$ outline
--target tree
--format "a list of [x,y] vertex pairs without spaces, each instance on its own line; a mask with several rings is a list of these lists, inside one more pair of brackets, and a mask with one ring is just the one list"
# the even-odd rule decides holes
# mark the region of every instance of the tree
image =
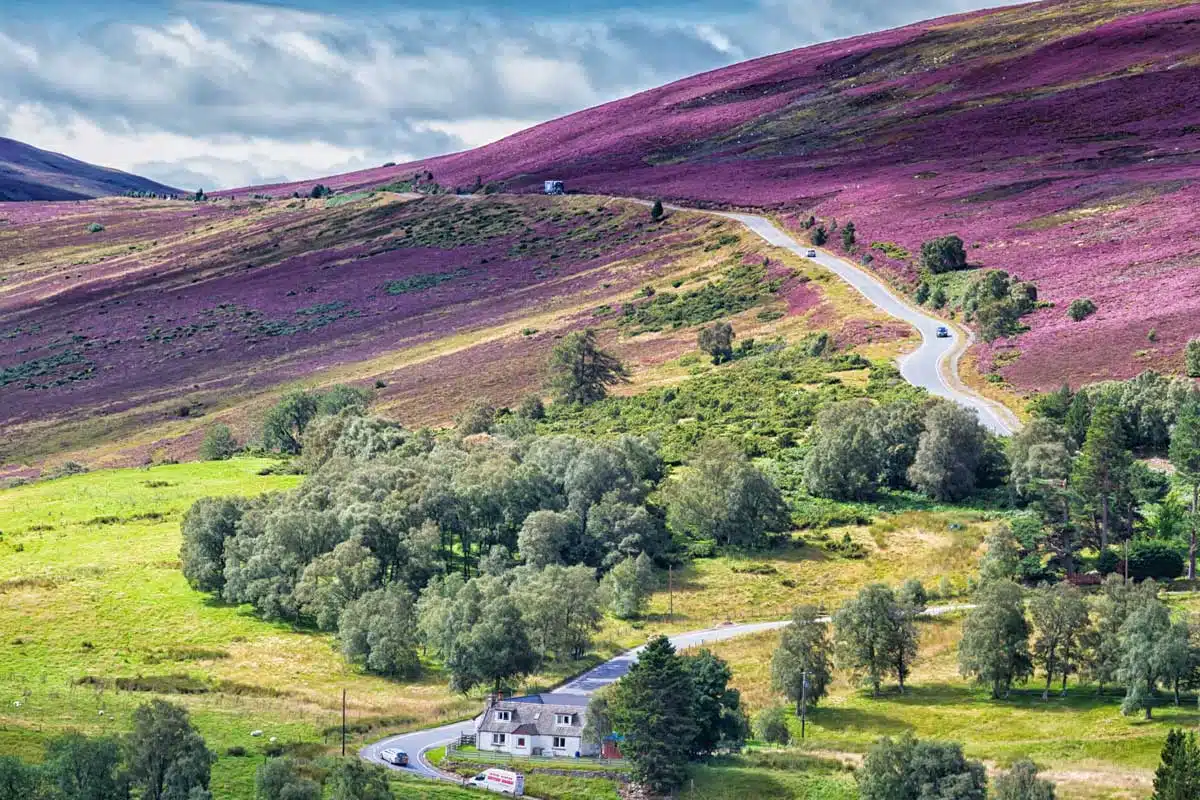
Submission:
[[1072,301],[1068,308],[1068,315],[1073,321],[1078,322],[1082,321],[1096,312],[1097,307],[1093,301],[1089,298],[1079,298]]
[[609,705],[614,728],[623,735],[622,752],[630,762],[632,779],[656,793],[666,794],[681,786],[686,777],[686,768],[698,727],[695,718],[695,691],[690,673],[666,637],[660,635],[648,643],[628,672],[611,690]]
[[540,568],[550,564],[562,563],[565,555],[572,541],[577,535],[579,520],[577,516],[571,513],[546,510],[539,510],[528,515],[523,522],[518,538],[519,552],[525,563],[535,568]]
[[593,745],[597,748],[602,748],[604,741],[614,733],[609,700],[611,684],[595,691],[588,702],[585,727],[581,734],[582,742]]
[[748,462],[743,452],[725,440],[708,440],[697,449],[689,459],[689,469],[667,488],[667,525],[678,535],[710,540],[723,547],[755,548],[764,545],[766,533],[786,530],[790,524],[789,514],[778,489],[762,472]]
[[207,790],[210,781],[211,767],[216,758],[192,724],[184,707],[161,700],[154,700],[138,707],[133,713],[133,730],[125,740],[126,760],[132,785],[140,791],[142,800],[190,800],[189,795],[195,788]]
[[1194,338],[1189,340],[1185,348],[1185,368],[1187,376],[1191,378],[1200,377],[1200,338]]
[[1088,610],[1080,589],[1064,582],[1052,587],[1042,587],[1034,592],[1029,603],[1029,611],[1034,631],[1032,654],[1034,663],[1041,666],[1046,678],[1043,700],[1048,700],[1051,686],[1056,674],[1061,675],[1063,696],[1065,696],[1068,675],[1079,666],[1075,663],[1081,652],[1089,624]]
[[962,239],[956,235],[950,235],[937,238],[923,243],[921,249],[921,266],[932,274],[939,274],[967,268],[967,258]]
[[817,226],[812,228],[810,234],[810,240],[813,245],[819,247],[824,245],[828,239],[828,234],[826,228],[823,226]]
[[279,402],[268,411],[263,421],[262,431],[263,445],[268,449],[293,454],[300,452],[304,430],[317,414],[317,398],[311,393],[301,390],[295,390],[284,395]]
[[803,604],[793,610],[791,624],[783,629],[778,646],[772,655],[771,670],[772,688],[786,696],[795,703],[797,716],[805,712],[805,703],[816,705],[827,693],[832,674],[830,659],[831,647],[828,631],[828,623],[820,619],[818,607]]
[[293,591],[293,596],[300,605],[300,613],[314,618],[321,630],[338,630],[339,618],[350,605],[378,586],[381,573],[380,563],[367,546],[361,534],[357,534],[335,546],[332,551],[315,557],[304,570]]
[[393,800],[394,796],[389,788],[386,770],[376,765],[369,764],[357,758],[338,759],[332,770],[326,784],[329,800]]
[[994,800],[1055,800],[1054,784],[1037,776],[1038,771],[1036,765],[1028,759],[1022,759],[1013,763],[1010,769],[997,775],[995,781]]
[[754,728],[755,734],[760,741],[770,744],[785,746],[790,743],[790,732],[787,719],[788,711],[786,707],[777,705],[764,708],[754,717]]
[[605,578],[604,584],[610,599],[610,606],[613,614],[619,619],[634,619],[641,615],[647,604],[655,586],[653,565],[649,557],[643,552],[637,558],[629,557],[612,568]]
[[507,594],[502,594],[487,601],[481,608],[478,621],[454,641],[446,661],[446,667],[451,672],[451,688],[464,692],[479,684],[491,686],[494,692],[500,692],[501,682],[531,673],[537,661],[518,607]]
[[855,225],[852,221],[848,221],[841,230],[841,236],[843,247],[846,251],[850,251],[854,248],[856,241],[856,232]]
[[860,769],[855,772],[861,800],[985,800],[987,793],[986,771],[980,762],[966,760],[958,743],[919,741],[907,733],[897,740],[886,737],[876,742],[869,750]]
[[344,413],[354,416],[365,415],[373,393],[368,389],[341,384],[337,384],[328,389],[315,394],[316,413],[320,415],[335,415]]
[[210,427],[206,433],[205,437],[200,446],[198,455],[201,460],[208,461],[228,460],[238,451],[239,447],[228,426],[223,424],[218,424]]
[[1127,484],[1132,458],[1126,447],[1119,408],[1113,402],[1105,402],[1096,406],[1091,413],[1086,436],[1072,473],[1071,485],[1084,501],[1085,508],[1100,511],[1100,549],[1107,549],[1109,542],[1110,520],[1114,502]]
[[917,654],[918,641],[911,609],[903,607],[897,602],[891,589],[884,584],[871,584],[860,591],[858,595],[844,604],[833,617],[835,646],[840,661],[848,668],[863,675],[872,688],[873,695],[878,696],[883,678],[889,674],[896,674],[901,694],[913,660]]
[[1021,588],[1011,581],[1001,580],[982,587],[976,597],[977,607],[970,611],[964,625],[959,650],[960,672],[990,686],[993,699],[1007,697],[1013,683],[1026,681],[1032,674],[1032,662],[1028,650],[1029,628],[1024,611]]
[[1005,524],[1001,524],[985,538],[986,551],[979,563],[980,584],[985,585],[999,581],[1016,581],[1019,573],[1021,554],[1013,538],[1012,530]]
[[[43,770],[48,781],[57,791],[56,800],[127,800],[129,793],[128,781],[122,770],[122,756],[119,740],[107,737],[87,737],[78,733],[70,733],[52,740],[47,747]],[[1,789],[0,797],[7,797]]]
[[657,222],[661,221],[664,216],[664,208],[661,199],[656,199],[653,204],[651,210],[651,217],[652,221]]
[[338,635],[344,656],[353,663],[362,664],[368,671],[394,678],[412,678],[420,673],[420,660],[417,652],[418,636],[417,618],[412,598],[403,586],[393,585],[369,592],[346,605],[338,620]]
[[520,606],[525,625],[535,649],[543,661],[552,653],[561,660],[581,659],[591,646],[592,636],[599,628],[604,614],[594,569],[585,565],[570,566],[550,565],[539,571],[525,567],[514,573],[517,577],[512,591]]
[[701,328],[698,334],[698,348],[710,356],[713,364],[720,364],[733,358],[733,341],[735,334],[731,324],[724,322],[719,322],[712,325]]
[[481,433],[486,433],[491,431],[495,422],[496,414],[496,408],[485,401],[477,399],[467,405],[455,420],[455,432],[461,436],[468,436]]
[[1130,714],[1142,709],[1145,719],[1151,719],[1158,682],[1168,676],[1170,663],[1168,655],[1171,642],[1172,626],[1168,609],[1157,596],[1157,587],[1151,579],[1138,587],[1130,596],[1128,614],[1119,631],[1120,655],[1118,677],[1127,689],[1121,708],[1123,714]]
[[588,330],[571,332],[554,348],[549,361],[549,386],[559,402],[586,405],[602,399],[607,396],[607,386],[627,381],[628,372],[622,363],[614,356],[599,348],[594,330]]
[[256,791],[256,800],[321,800],[321,788],[319,784],[302,776],[297,769],[296,763],[291,758],[270,758],[260,765],[256,773],[255,781]]
[[1200,394],[1194,391],[1189,393],[1187,398],[1179,410],[1175,426],[1172,430],[1169,449],[1170,460],[1176,471],[1177,478],[1191,489],[1191,514],[1189,522],[1188,566],[1187,577],[1190,582],[1196,580],[1196,569],[1198,534],[1197,527],[1200,523]]
[[1103,693],[1104,684],[1118,683],[1122,656],[1120,633],[1129,612],[1130,602],[1130,587],[1120,575],[1110,574],[1105,580],[1094,603],[1096,615],[1093,646],[1087,664],[1088,677],[1097,682],[1097,694]]
[[180,553],[181,569],[192,588],[202,591],[218,593],[224,588],[225,550],[226,541],[235,536],[244,508],[244,502],[239,498],[199,498],[185,513],[181,524],[182,542]]
[[921,614],[927,609],[928,596],[924,586],[920,580],[915,578],[909,578],[902,585],[897,593],[897,600],[903,606],[909,609],[911,614]]
[[930,407],[925,419],[925,430],[920,436],[917,453],[908,473],[910,482],[923,493],[938,501],[958,501],[971,494],[976,486],[978,469],[982,463],[987,434],[979,423],[975,412],[949,402],[939,402]]
[[748,724],[740,703],[740,692],[727,686],[733,674],[727,663],[707,649],[701,649],[698,653],[682,656],[685,669],[690,675],[694,693],[694,716],[696,727],[691,746],[692,757],[705,757],[719,750],[741,750],[748,733]]
[[1161,752],[1161,762],[1155,773],[1152,800],[1192,800],[1200,796],[1200,747],[1193,732],[1187,732],[1177,729],[1171,729]]
[[818,414],[813,430],[810,449],[804,463],[804,483],[809,492],[815,495],[841,500],[866,500],[874,496],[880,487],[888,455],[877,409],[869,401],[861,400],[833,404]]
[[535,394],[525,395],[518,407],[516,414],[519,418],[531,420],[542,420],[545,416],[545,406],[541,397]]
[[0,800],[25,800],[38,797],[42,777],[40,770],[16,757],[7,755],[0,755]]

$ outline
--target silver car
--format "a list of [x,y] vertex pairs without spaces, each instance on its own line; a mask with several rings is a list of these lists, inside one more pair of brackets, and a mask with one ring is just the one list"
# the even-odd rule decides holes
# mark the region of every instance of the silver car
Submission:
[[397,766],[404,767],[409,764],[409,759],[408,755],[405,751],[393,748],[390,748],[380,751],[380,758],[385,762]]
[[809,249],[806,256],[808,258],[817,258],[817,251],[813,249]]

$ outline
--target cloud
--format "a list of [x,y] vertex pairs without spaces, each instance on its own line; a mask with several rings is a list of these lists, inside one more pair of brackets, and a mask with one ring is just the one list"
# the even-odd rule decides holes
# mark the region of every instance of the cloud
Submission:
[[529,17],[483,10],[409,11],[339,16],[260,5],[221,2],[181,3],[165,14],[83,27],[66,37],[57,25],[0,24],[0,134],[101,164],[137,172],[168,183],[220,188],[279,179],[297,179],[477,146],[531,124],[698,72],[769,52],[983,5],[971,0],[923,0],[922,8],[876,0],[764,0],[758,8],[738,15],[680,9],[574,17],[542,14]]

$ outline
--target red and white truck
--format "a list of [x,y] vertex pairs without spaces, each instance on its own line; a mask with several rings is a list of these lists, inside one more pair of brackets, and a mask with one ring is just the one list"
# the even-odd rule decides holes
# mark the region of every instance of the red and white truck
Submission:
[[520,773],[499,769],[489,769],[470,780],[470,784],[476,787],[495,792],[517,796],[524,796],[524,776]]

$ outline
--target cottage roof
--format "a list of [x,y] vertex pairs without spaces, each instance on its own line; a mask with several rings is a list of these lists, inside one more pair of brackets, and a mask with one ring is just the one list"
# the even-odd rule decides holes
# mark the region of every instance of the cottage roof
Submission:
[[[482,733],[497,733],[573,737],[580,737],[586,721],[587,696],[579,695],[546,693],[497,701],[485,711],[478,730]],[[510,720],[500,720],[497,715],[498,711],[509,712]],[[570,724],[561,724],[557,721],[562,716],[570,717]]]

